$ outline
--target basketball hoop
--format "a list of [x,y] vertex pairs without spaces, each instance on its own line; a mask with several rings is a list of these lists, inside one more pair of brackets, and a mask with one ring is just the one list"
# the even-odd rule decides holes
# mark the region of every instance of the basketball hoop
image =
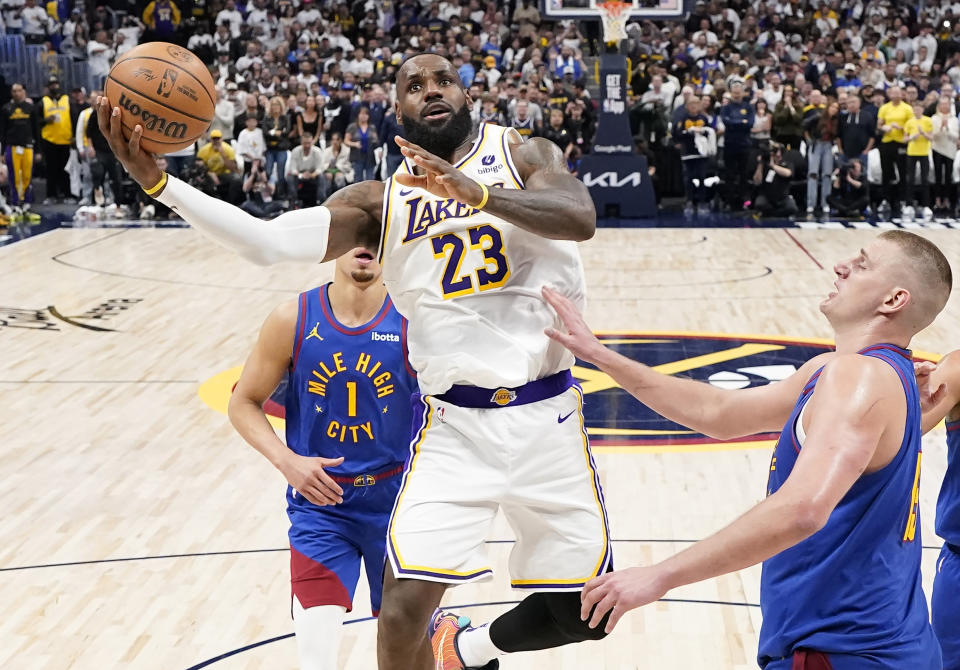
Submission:
[[609,0],[605,2],[598,2],[596,7],[601,17],[603,29],[603,38],[606,43],[618,44],[622,40],[628,37],[625,26],[630,14],[631,3],[617,0]]

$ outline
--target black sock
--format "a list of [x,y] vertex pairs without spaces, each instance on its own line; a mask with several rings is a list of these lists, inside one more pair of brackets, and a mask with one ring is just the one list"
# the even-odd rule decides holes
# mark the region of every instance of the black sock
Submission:
[[603,630],[608,620],[609,613],[595,629],[588,628],[588,623],[580,619],[581,598],[580,591],[565,593],[533,593],[512,609],[490,623],[490,638],[496,647],[508,653],[553,648],[580,641],[602,639],[606,635]]

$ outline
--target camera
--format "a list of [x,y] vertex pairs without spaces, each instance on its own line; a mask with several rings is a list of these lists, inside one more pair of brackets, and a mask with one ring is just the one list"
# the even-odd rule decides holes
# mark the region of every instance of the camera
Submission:
[[761,144],[758,146],[757,159],[758,163],[762,163],[767,164],[778,161],[782,158],[783,150],[783,145],[779,143],[771,141],[771,142]]
[[782,159],[783,151],[783,145],[779,143],[771,141],[766,149],[766,151],[762,153],[765,162],[776,162]]

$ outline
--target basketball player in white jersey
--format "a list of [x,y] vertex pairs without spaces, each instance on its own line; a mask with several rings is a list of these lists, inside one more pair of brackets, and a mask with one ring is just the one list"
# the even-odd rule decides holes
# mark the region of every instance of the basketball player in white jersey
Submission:
[[[98,109],[99,123],[119,158],[139,185],[194,226],[256,263],[330,260],[356,246],[379,249],[384,281],[399,312],[409,320],[408,344],[411,363],[419,379],[411,454],[387,537],[388,558],[378,632],[379,670],[497,668],[497,656],[604,637],[603,626],[590,628],[580,619],[579,593],[586,581],[611,570],[612,558],[602,494],[583,425],[582,396],[570,373],[575,357],[544,335],[544,329],[561,326],[553,310],[541,299],[540,287],[547,284],[582,308],[585,284],[576,242],[591,238],[595,228],[595,210],[585,185],[569,174],[561,150],[545,139],[522,140],[514,130],[488,124],[473,129],[470,116],[472,102],[451,62],[427,53],[408,59],[398,71],[396,112],[406,139],[397,139],[406,160],[388,182],[361,182],[340,190],[322,206],[286,213],[267,223],[164,175],[139,147],[140,126],[135,126],[129,141],[122,138],[120,109],[103,99]],[[470,628],[466,618],[435,610],[448,586],[490,577],[485,541],[498,509],[502,509],[518,537],[508,560],[512,586],[534,593],[486,627]]]

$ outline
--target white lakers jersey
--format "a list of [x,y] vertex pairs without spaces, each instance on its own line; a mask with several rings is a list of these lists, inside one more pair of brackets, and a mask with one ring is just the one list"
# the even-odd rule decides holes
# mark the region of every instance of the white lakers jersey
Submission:
[[[541,286],[549,285],[584,308],[585,280],[576,242],[551,240],[526,231],[499,218],[451,199],[439,198],[422,189],[403,187],[393,177],[386,182],[380,254],[384,281],[399,312],[409,320],[407,339],[411,364],[417,372],[422,393],[439,395],[456,383],[488,388],[513,387],[571,368],[575,359],[565,348],[546,337],[544,328],[561,326],[558,318],[541,297]],[[516,135],[514,129],[483,123],[471,151],[456,165],[461,171],[490,188],[523,189],[523,185],[511,158],[508,141]],[[396,173],[411,172],[411,166],[405,160]]]

